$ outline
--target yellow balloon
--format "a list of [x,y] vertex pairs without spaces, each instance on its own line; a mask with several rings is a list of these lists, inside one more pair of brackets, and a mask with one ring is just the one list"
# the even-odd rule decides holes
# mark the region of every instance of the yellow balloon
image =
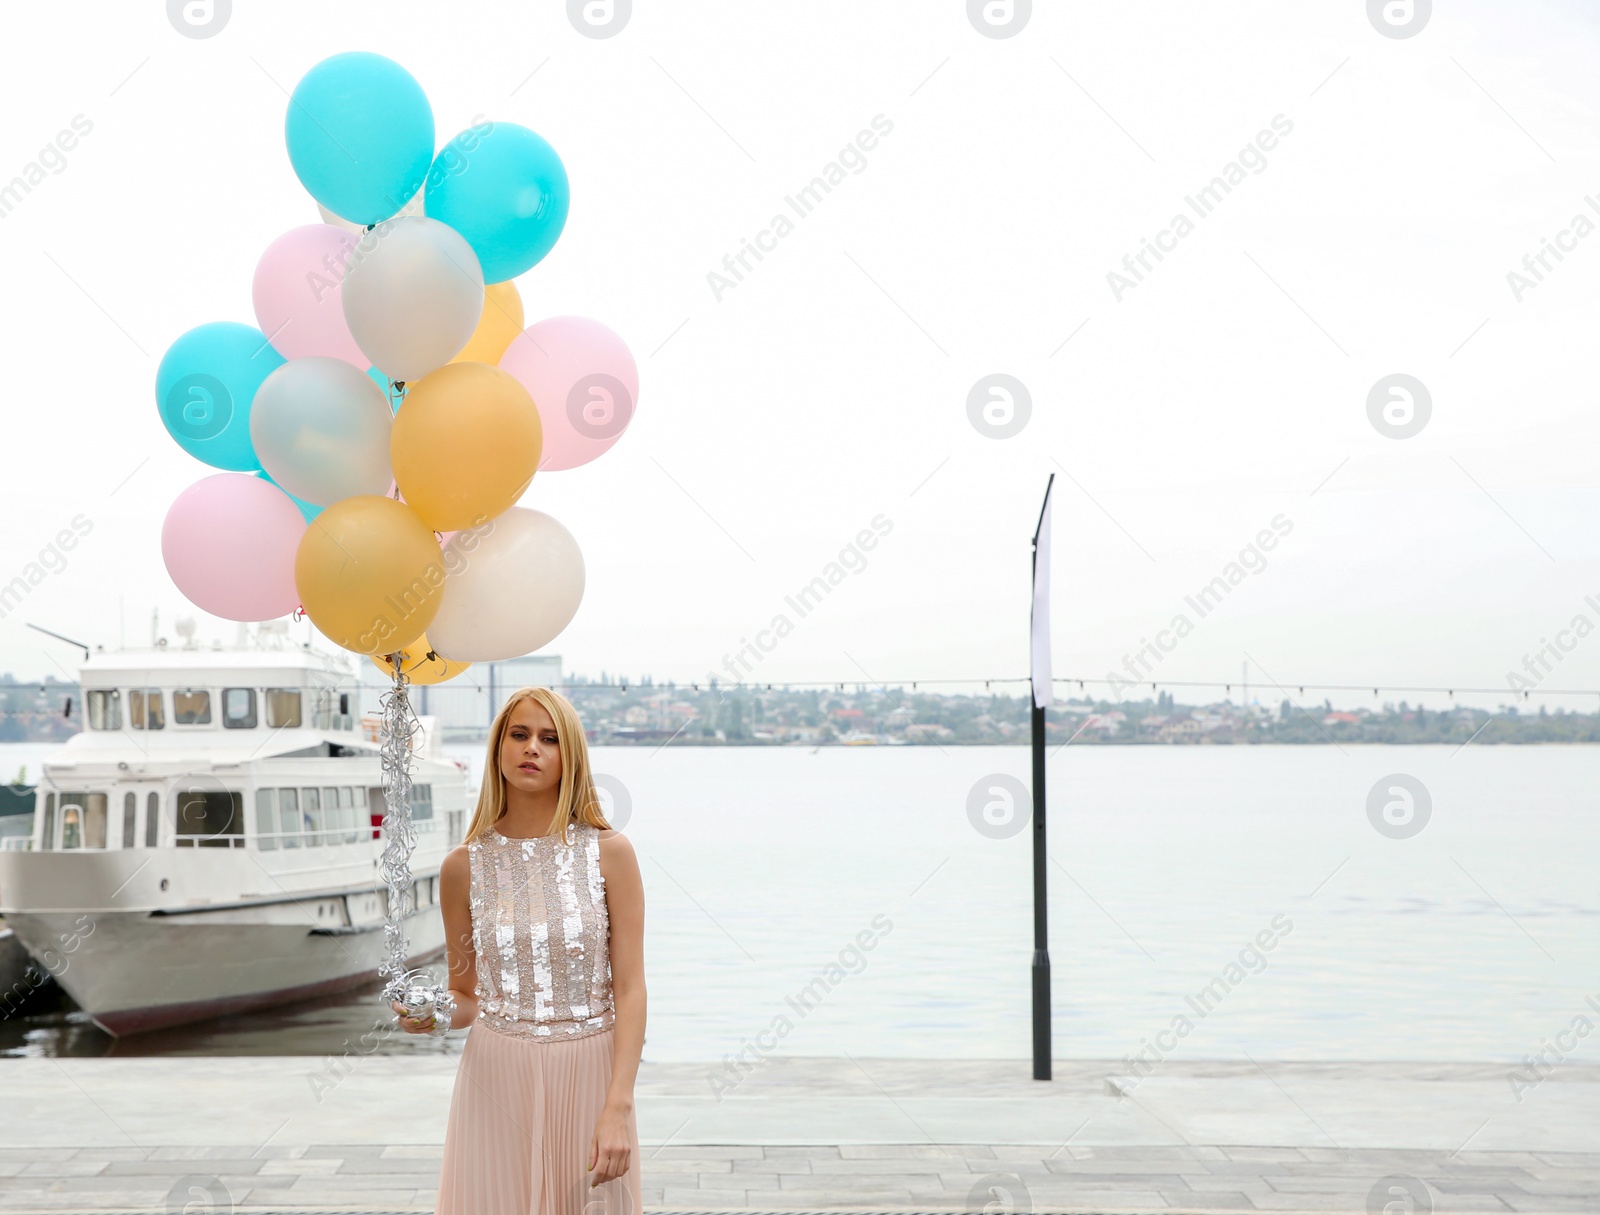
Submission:
[[431,530],[407,504],[384,496],[360,495],[339,500],[321,511],[307,527],[295,556],[295,580],[302,607],[322,634],[344,649],[367,655],[394,652],[417,640],[431,623],[441,603],[445,572],[441,548]]
[[[465,662],[457,662],[446,659],[434,652],[425,634],[398,651],[400,670],[413,685],[431,685],[445,682],[466,670],[472,664]],[[373,655],[370,660],[391,679],[394,673],[393,653]]]
[[512,507],[526,490],[538,466],[542,448],[542,429],[538,410],[526,389],[511,374],[481,362],[447,363],[410,386],[391,430],[391,463],[397,486],[406,502],[429,528],[440,532],[477,527]]
[[523,303],[513,281],[486,285],[483,309],[477,328],[465,347],[451,362],[475,361],[495,365],[514,339],[522,332],[524,327]]

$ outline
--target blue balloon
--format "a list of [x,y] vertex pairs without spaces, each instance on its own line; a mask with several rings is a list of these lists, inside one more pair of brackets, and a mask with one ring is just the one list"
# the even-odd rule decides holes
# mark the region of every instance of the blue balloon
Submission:
[[291,494],[280,485],[264,470],[258,470],[255,475],[269,482],[286,494],[296,505],[307,523],[311,522],[324,508],[320,506],[307,502]]
[[191,455],[217,468],[247,472],[261,469],[250,436],[250,408],[261,381],[286,362],[259,328],[233,322],[213,322],[193,328],[173,342],[161,360],[156,376],[156,398],[161,418],[171,436]]
[[505,282],[530,269],[550,251],[563,230],[569,208],[569,185],[565,168],[551,145],[536,133],[521,125],[496,122],[475,126],[461,133],[441,150],[428,174],[423,212],[451,226],[466,239],[481,263],[485,283]]
[[346,52],[321,61],[306,73],[292,93],[284,129],[289,156],[296,175],[314,199],[338,216],[355,223],[373,224],[395,215],[424,184],[433,156],[435,132],[432,110],[421,86],[404,68],[385,57],[366,52]]

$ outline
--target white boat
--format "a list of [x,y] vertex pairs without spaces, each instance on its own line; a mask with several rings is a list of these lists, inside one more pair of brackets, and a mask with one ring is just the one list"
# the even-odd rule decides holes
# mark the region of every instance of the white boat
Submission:
[[[0,851],[0,913],[29,952],[99,1026],[119,1036],[316,996],[374,980],[383,957],[386,893],[379,870],[383,807],[376,720],[360,718],[359,685],[346,657],[290,644],[284,626],[265,625],[251,647],[164,647],[94,654],[80,668],[86,727],[43,766],[28,846]],[[444,950],[437,881],[441,860],[460,838],[469,800],[468,773],[437,748],[425,717],[413,775],[415,911],[405,924],[413,962],[425,962]]]

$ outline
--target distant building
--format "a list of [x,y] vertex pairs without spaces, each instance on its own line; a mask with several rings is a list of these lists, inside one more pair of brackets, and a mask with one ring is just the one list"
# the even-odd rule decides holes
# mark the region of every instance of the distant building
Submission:
[[76,682],[60,681],[49,675],[40,683],[16,683],[7,676],[0,684],[0,742],[63,742],[82,728],[82,699],[80,687]]
[[1088,730],[1093,730],[1109,734],[1116,732],[1126,719],[1126,715],[1119,710],[1112,710],[1102,714],[1089,714],[1082,728]]
[[[414,710],[420,715],[435,716],[438,735],[443,741],[466,741],[486,738],[492,719],[513,692],[524,686],[553,686],[561,684],[563,675],[560,655],[536,654],[496,662],[476,663],[446,683],[416,686],[409,690]],[[362,665],[363,712],[378,713],[378,697],[391,683],[371,662]]]

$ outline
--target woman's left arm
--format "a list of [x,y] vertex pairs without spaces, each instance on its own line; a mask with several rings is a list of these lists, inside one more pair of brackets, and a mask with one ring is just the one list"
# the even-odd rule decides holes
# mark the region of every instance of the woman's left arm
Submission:
[[625,835],[614,831],[600,840],[600,862],[609,919],[609,949],[615,1017],[612,1076],[591,1153],[592,1185],[626,1174],[630,1164],[626,1122],[633,1109],[633,1092],[645,1034],[647,1002],[643,960],[644,899],[641,875],[633,847]]

